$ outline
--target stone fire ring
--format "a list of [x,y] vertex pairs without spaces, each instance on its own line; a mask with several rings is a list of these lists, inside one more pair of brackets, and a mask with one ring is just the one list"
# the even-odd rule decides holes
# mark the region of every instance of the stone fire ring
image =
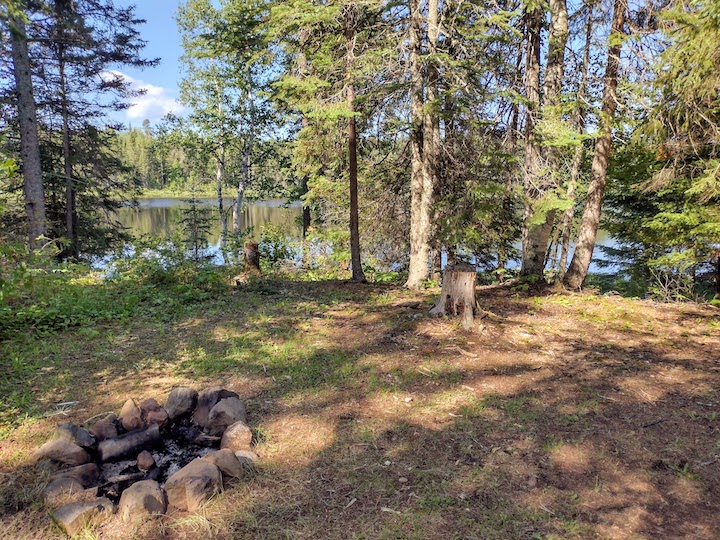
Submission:
[[258,457],[252,450],[252,431],[248,425],[245,406],[236,393],[220,387],[209,388],[199,393],[190,387],[175,387],[171,391],[163,408],[155,399],[146,399],[140,402],[128,398],[118,415],[110,414],[86,428],[70,424],[58,425],[52,438],[35,452],[36,463],[50,472],[50,480],[43,493],[44,502],[53,509],[52,517],[64,532],[72,537],[89,523],[117,513],[124,522],[135,522],[166,513],[169,506],[182,511],[196,512],[208,499],[222,490],[224,478],[242,478],[252,470]]

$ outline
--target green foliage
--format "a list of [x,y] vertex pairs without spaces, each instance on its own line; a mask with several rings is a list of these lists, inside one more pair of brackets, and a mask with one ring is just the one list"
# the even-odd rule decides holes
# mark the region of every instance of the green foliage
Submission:
[[221,249],[224,257],[237,267],[241,267],[243,264],[243,259],[244,243],[253,236],[254,227],[245,227],[247,228],[232,232],[229,231],[224,245],[221,245]]
[[720,213],[715,206],[699,202],[689,189],[693,182],[690,178],[677,177],[658,185],[654,179],[664,171],[662,157],[645,145],[633,144],[619,149],[611,161],[606,208],[603,217],[603,227],[615,238],[615,246],[602,248],[611,264],[618,265],[621,273],[633,283],[632,294],[647,292],[656,298],[671,301],[694,298],[706,292],[709,279],[713,274],[720,244]]
[[136,283],[148,288],[152,291],[158,288],[165,290],[174,297],[171,302],[195,302],[221,293],[227,289],[225,281],[225,270],[209,263],[203,258],[195,259],[193,253],[189,252],[183,237],[160,238],[152,236],[145,236],[136,240],[132,255],[119,255],[113,262],[107,272],[109,282],[124,282]]
[[182,209],[179,224],[182,232],[185,245],[190,252],[192,259],[196,262],[208,260],[210,256],[206,253],[211,227],[211,213],[209,208],[203,206],[193,192],[192,198],[184,202],[188,202],[188,207]]
[[133,311],[127,302],[119,301],[119,295],[114,289],[102,287],[102,276],[84,267],[70,264],[59,264],[52,262],[58,251],[51,243],[39,252],[29,253],[23,244],[0,243],[0,340],[19,332],[29,332],[38,337],[73,327],[84,327],[109,319],[120,319],[129,315]]
[[263,271],[277,271],[284,265],[294,260],[296,256],[296,249],[282,228],[274,224],[268,224],[263,227],[259,244],[259,249],[261,256],[260,260]]

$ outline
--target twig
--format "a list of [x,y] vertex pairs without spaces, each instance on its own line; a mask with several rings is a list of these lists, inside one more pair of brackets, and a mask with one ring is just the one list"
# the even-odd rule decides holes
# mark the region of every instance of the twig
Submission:
[[85,420],[82,424],[86,425],[93,420],[100,417],[107,416],[114,413],[111,411],[108,412],[100,413],[93,416]]
[[667,419],[663,418],[647,424],[646,424],[641,427],[646,428],[648,428],[659,424],[665,421]]

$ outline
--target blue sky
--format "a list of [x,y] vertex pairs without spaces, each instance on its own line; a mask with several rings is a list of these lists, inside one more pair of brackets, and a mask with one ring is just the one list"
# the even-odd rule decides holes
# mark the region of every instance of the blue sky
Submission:
[[181,0],[118,0],[117,4],[124,7],[135,5],[137,18],[145,19],[146,23],[139,26],[142,38],[147,42],[144,54],[147,58],[161,58],[159,66],[153,68],[139,69],[127,67],[115,67],[113,71],[120,72],[137,88],[146,88],[146,95],[133,99],[133,106],[121,113],[117,120],[137,126],[146,118],[155,123],[168,112],[182,113],[183,108],[177,101],[179,94],[178,85],[182,75],[179,59],[182,53],[181,43],[174,17]]

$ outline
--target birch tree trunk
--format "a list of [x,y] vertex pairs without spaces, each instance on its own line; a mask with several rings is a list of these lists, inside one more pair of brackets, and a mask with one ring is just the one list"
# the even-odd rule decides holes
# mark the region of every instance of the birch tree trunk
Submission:
[[248,136],[243,151],[243,157],[241,169],[241,175],[238,181],[238,185],[235,202],[233,208],[233,232],[236,233],[240,231],[240,219],[242,211],[242,206],[244,202],[244,193],[247,186],[250,182],[250,176],[251,172],[250,161],[252,154],[255,133],[254,128],[255,119],[254,96],[251,87],[248,91],[248,96],[250,107],[250,121],[248,131]]
[[223,187],[225,163],[225,146],[223,141],[220,141],[216,158],[216,188],[218,203],[218,207],[221,224],[221,246],[225,248],[227,241],[228,227],[227,220],[227,216],[224,210],[223,197]]
[[612,126],[616,109],[619,65],[622,42],[620,38],[623,33],[627,6],[625,0],[615,0],[610,35],[602,101],[599,136],[596,142],[591,171],[591,179],[576,246],[570,266],[563,281],[566,287],[573,289],[581,288],[588,272],[596,239],[598,226],[605,192],[607,168],[612,139]]
[[421,52],[422,20],[419,0],[409,0],[409,44],[411,116],[410,136],[411,154],[411,198],[409,275],[405,286],[412,289],[418,289],[429,276],[430,234],[430,201],[431,193],[426,192],[423,158],[424,149],[423,130],[423,75],[420,56]]
[[33,87],[25,26],[23,21],[16,16],[10,19],[11,33],[11,42],[13,62],[13,71],[18,102],[18,115],[20,130],[20,141],[25,203],[28,225],[29,249],[35,251],[39,246],[38,238],[46,235],[46,223],[45,204],[37,126],[36,105],[34,99]]

